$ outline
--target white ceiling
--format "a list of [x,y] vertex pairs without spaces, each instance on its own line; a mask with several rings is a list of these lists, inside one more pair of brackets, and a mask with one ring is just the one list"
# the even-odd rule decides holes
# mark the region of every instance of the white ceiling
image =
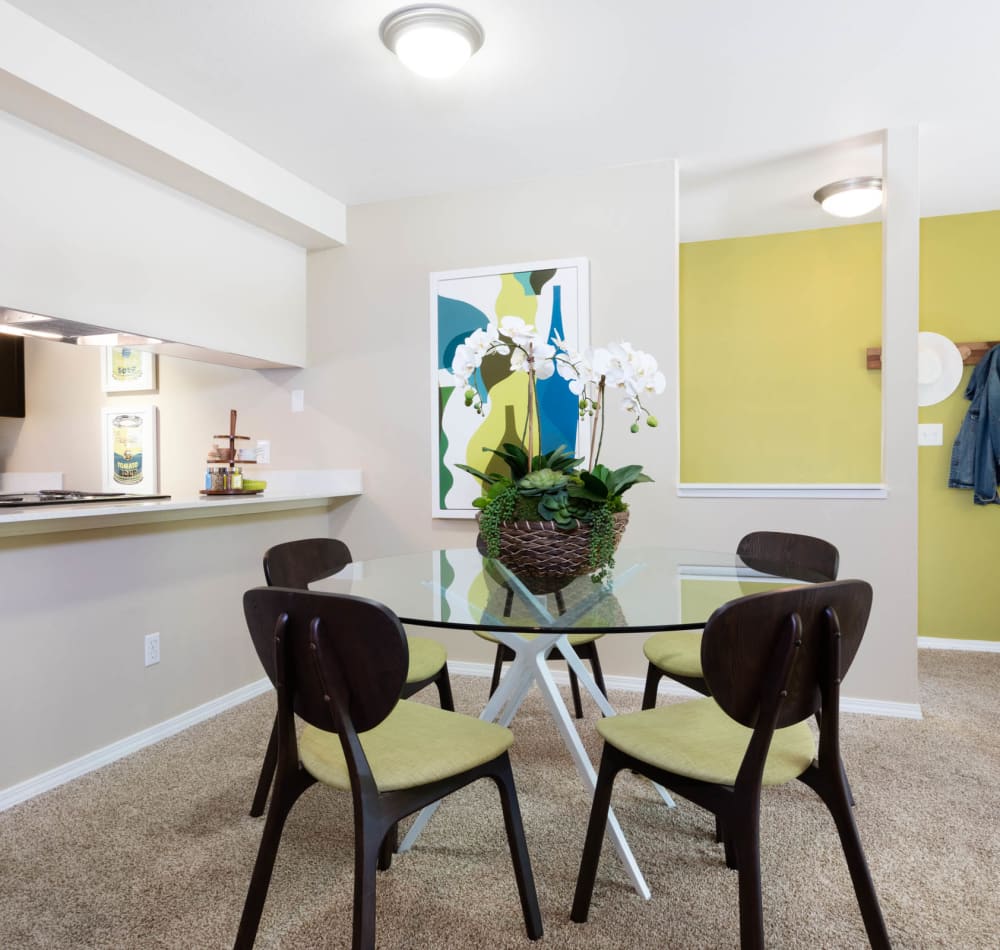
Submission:
[[10,0],[23,11],[348,205],[677,157],[682,165],[682,236],[689,239],[833,225],[811,200],[812,190],[833,179],[879,172],[879,159],[872,133],[887,126],[921,125],[922,214],[928,215],[1000,208],[1000,57],[1000,4],[979,0],[840,0],[835,4],[804,0],[451,0],[478,18],[487,33],[483,50],[451,81],[422,80],[407,71],[378,41],[378,24],[401,0]]

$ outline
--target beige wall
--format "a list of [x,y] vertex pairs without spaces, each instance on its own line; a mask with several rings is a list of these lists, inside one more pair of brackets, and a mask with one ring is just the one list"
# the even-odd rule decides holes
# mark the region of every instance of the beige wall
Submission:
[[[470,545],[476,532],[472,523],[431,519],[428,444],[430,428],[428,273],[439,270],[580,256],[590,259],[592,340],[623,338],[657,356],[672,382],[655,407],[661,428],[631,436],[621,427],[606,438],[604,457],[642,463],[657,481],[630,493],[633,515],[624,544],[660,543],[731,549],[746,531],[767,528],[817,534],[835,542],[842,552],[842,575],[869,578],[877,590],[876,608],[865,644],[844,689],[850,697],[917,703],[915,606],[916,600],[915,540],[915,454],[895,453],[888,500],[749,499],[677,498],[677,294],[676,181],[672,162],[616,169],[581,177],[349,208],[349,246],[309,255],[309,369],[301,375],[321,417],[331,421],[319,464],[358,465],[365,470],[366,498],[345,519],[349,542],[358,557],[433,547]],[[604,638],[600,649],[607,673],[644,676],[640,638]],[[491,654],[475,637],[436,632],[456,659],[483,660]],[[915,373],[895,385],[913,388],[910,410],[885,412],[888,427],[914,441]],[[916,310],[903,316],[916,333]],[[739,410],[739,393],[732,393],[733,412]]]
[[[428,273],[439,270],[580,256],[590,260],[592,337],[597,343],[620,337],[656,354],[672,383],[655,408],[661,427],[631,437],[622,426],[606,438],[605,457],[643,463],[657,483],[636,488],[626,543],[733,548],[740,535],[757,527],[803,531],[829,537],[842,551],[843,576],[866,576],[876,587],[877,606],[868,638],[844,691],[851,696],[915,703],[915,583],[893,563],[895,537],[916,533],[905,463],[901,503],[677,498],[677,299],[676,170],[671,162],[485,190],[357,207],[349,211],[350,245],[308,257],[309,367],[299,371],[248,371],[162,359],[160,392],[147,400],[160,406],[164,485],[180,493],[201,476],[206,437],[224,429],[229,407],[238,408],[246,434],[271,439],[275,465],[284,468],[361,468],[366,493],[326,514],[277,515],[109,534],[92,532],[0,545],[0,575],[18,602],[3,615],[0,639],[9,658],[0,687],[5,747],[18,742],[19,755],[0,777],[0,788],[106,744],[260,677],[238,609],[242,591],[260,582],[260,556],[269,543],[329,532],[345,538],[358,558],[473,543],[474,523],[431,519]],[[29,348],[29,418],[0,421],[7,470],[65,469],[86,488],[99,475],[88,439],[97,409],[128,397],[101,394],[97,358],[58,343]],[[641,637],[603,640],[601,654],[608,674],[643,676]],[[455,660],[488,660],[493,651],[470,634],[436,632]],[[29,731],[12,725],[14,713],[37,707],[39,692],[50,681],[66,693]],[[163,635],[163,662],[147,671],[142,666],[142,635],[154,629]],[[306,412],[289,413],[288,389],[305,389]],[[34,690],[15,680],[24,670],[34,673]],[[890,409],[887,424],[899,428],[899,413]]]
[[[307,392],[313,391],[318,410],[333,422],[319,464],[359,465],[365,472],[365,498],[348,517],[349,542],[357,557],[438,547],[472,545],[476,532],[472,521],[432,520],[429,440],[431,431],[429,272],[583,256],[590,261],[591,337],[596,343],[623,338],[659,356],[669,369],[674,356],[676,247],[672,225],[676,211],[674,163],[660,163],[491,189],[350,208],[348,246],[309,255],[309,368],[303,375]],[[625,425],[608,428],[603,457],[642,463],[658,483],[632,491],[633,517],[628,538],[634,544],[670,540],[669,499],[672,489],[673,425],[630,436]],[[611,672],[639,674],[640,643],[631,639],[601,646]],[[492,652],[471,634],[435,632],[456,659],[487,660]],[[672,419],[669,400],[655,406],[661,419]]]
[[[4,789],[178,715],[261,678],[263,673],[249,640],[241,604],[243,591],[263,583],[261,556],[268,546],[297,537],[323,535],[339,530],[339,510],[318,509],[17,538],[0,539],[0,575],[3,579],[3,609],[0,621],[0,643],[5,659],[0,668],[0,789]],[[143,664],[143,636],[154,631],[161,634],[161,663],[147,668]]]

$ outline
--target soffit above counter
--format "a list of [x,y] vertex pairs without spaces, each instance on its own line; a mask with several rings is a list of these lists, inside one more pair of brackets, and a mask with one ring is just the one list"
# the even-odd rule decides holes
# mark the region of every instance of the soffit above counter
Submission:
[[0,0],[0,108],[18,117],[144,175],[311,251],[346,244],[346,210],[343,203],[300,179],[54,31]]

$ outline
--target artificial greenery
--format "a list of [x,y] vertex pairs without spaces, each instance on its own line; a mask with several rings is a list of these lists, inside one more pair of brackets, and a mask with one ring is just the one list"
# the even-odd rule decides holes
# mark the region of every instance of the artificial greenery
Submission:
[[551,452],[529,457],[521,446],[505,442],[500,449],[483,449],[496,455],[507,464],[510,474],[486,473],[462,464],[457,466],[481,480],[485,493],[472,503],[480,510],[480,531],[490,557],[500,557],[501,524],[514,520],[534,520],[551,521],[559,530],[574,531],[582,524],[590,525],[589,567],[600,580],[614,564],[614,514],[628,508],[621,496],[633,485],[652,481],[637,464],[613,470],[599,463],[590,471],[579,469],[582,459],[575,458],[562,446]]

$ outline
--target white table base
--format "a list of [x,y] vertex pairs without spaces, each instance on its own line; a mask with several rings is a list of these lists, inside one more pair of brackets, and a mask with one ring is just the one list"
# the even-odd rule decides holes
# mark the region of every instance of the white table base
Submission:
[[[537,684],[556,725],[584,783],[593,794],[596,786],[596,773],[548,666],[546,656],[554,649],[564,657],[581,685],[592,697],[606,716],[615,716],[615,711],[597,687],[590,673],[571,646],[565,634],[539,633],[530,641],[513,632],[492,632],[491,636],[514,652],[515,658],[479,718],[508,727],[532,687]],[[609,809],[607,832],[623,862],[637,892],[645,899],[650,899],[650,891],[613,811]],[[397,850],[404,853],[412,846],[438,807],[440,801],[422,809]],[[666,803],[673,808],[674,802],[661,786],[655,786]]]

